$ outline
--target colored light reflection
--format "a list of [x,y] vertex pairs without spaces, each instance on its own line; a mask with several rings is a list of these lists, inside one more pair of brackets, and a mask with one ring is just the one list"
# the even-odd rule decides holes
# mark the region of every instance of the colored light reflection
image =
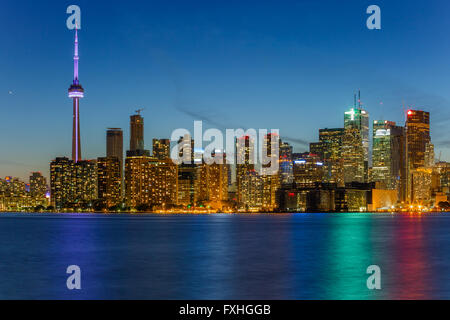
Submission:
[[326,294],[326,299],[351,300],[359,300],[372,299],[374,293],[368,290],[366,282],[367,278],[366,271],[368,266],[376,264],[373,255],[371,236],[371,216],[362,214],[341,214],[340,217],[334,217],[328,221],[331,223],[326,227],[330,228],[330,233],[326,268],[323,270],[326,274],[322,276],[327,279]]
[[420,215],[405,216],[397,217],[396,227],[393,231],[395,241],[391,242],[392,248],[391,254],[394,259],[389,275],[391,279],[389,281],[395,289],[390,291],[389,299],[413,300],[420,299],[430,299],[433,289],[429,282],[430,277],[427,252],[424,230],[424,223],[431,223]]

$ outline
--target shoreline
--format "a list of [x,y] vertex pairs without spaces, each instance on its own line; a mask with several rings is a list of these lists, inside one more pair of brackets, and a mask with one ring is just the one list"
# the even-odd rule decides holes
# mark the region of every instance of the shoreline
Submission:
[[35,215],[45,214],[50,215],[72,215],[76,214],[85,215],[106,215],[110,216],[119,215],[135,216],[148,215],[277,215],[314,214],[334,214],[332,215],[341,214],[362,214],[360,215],[369,214],[367,215],[378,214],[403,215],[414,215],[445,214],[450,213],[450,211],[429,211],[425,212],[409,211],[401,211],[357,212],[345,211],[347,212],[274,212],[191,212],[187,211],[173,212],[99,212],[74,211],[52,212],[42,211],[44,212],[18,211],[0,211],[0,216],[4,214],[12,214]]

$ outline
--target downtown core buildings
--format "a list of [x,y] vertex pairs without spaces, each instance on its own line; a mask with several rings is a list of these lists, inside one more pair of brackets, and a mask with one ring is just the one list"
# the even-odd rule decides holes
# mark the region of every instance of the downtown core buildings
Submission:
[[[53,160],[50,165],[51,205],[57,210],[159,211],[164,212],[202,210],[260,212],[265,211],[357,211],[401,209],[413,206],[430,208],[446,201],[449,193],[448,165],[442,162],[436,163],[430,135],[430,113],[420,110],[407,111],[405,126],[400,126],[390,120],[376,120],[370,123],[369,113],[356,98],[353,106],[343,112],[343,126],[339,128],[325,128],[319,130],[319,141],[311,144],[307,152],[295,154],[291,145],[279,137],[266,136],[263,143],[267,156],[278,155],[276,159],[280,169],[276,172],[268,172],[269,167],[258,168],[250,160],[255,153],[256,143],[250,136],[237,137],[235,143],[235,157],[240,159],[236,165],[222,164],[208,164],[194,155],[204,152],[194,148],[195,142],[189,137],[182,137],[175,143],[188,153],[191,163],[175,164],[170,157],[171,143],[169,139],[152,139],[152,151],[145,149],[144,132],[144,119],[140,110],[130,117],[130,136],[129,147],[124,158],[123,133],[120,128],[111,128],[106,131],[106,155],[93,160],[83,160],[81,153],[80,114],[79,103],[85,94],[78,77],[78,30],[75,31],[74,78],[68,94],[73,101],[73,121],[72,158],[60,157]],[[224,150],[214,150],[226,157]],[[39,180],[37,175],[32,185],[37,185]]]

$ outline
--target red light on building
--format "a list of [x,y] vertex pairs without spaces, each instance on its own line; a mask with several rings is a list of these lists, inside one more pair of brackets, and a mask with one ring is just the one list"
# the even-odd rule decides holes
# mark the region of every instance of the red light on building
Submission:
[[289,193],[289,197],[295,197],[295,193]]
[[413,111],[410,110],[407,112],[408,116],[409,116],[413,115]]

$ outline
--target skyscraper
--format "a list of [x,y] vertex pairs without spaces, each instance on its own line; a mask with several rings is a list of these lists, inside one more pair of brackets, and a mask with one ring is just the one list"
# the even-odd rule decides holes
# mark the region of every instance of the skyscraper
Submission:
[[77,29],[75,29],[74,57],[74,77],[73,82],[68,91],[69,92],[68,96],[73,100],[73,126],[72,149],[72,161],[76,162],[81,161],[81,143],[80,126],[79,107],[79,103],[80,99],[84,97],[84,90],[79,81],[78,68],[79,57],[78,54],[78,36]]
[[[252,137],[247,135],[236,139],[236,175],[238,203],[241,205],[247,205],[247,195],[244,194],[250,189],[244,184],[250,182],[247,178],[251,179],[248,175],[249,172],[255,172],[255,152],[255,142]],[[259,179],[259,175],[251,175],[252,179],[257,176]]]
[[266,164],[262,163],[261,173],[261,177],[263,182],[263,199],[262,206],[263,210],[272,211],[277,207],[276,202],[276,193],[280,186],[280,179],[281,175],[280,168],[280,136],[276,133],[270,133],[264,136],[264,141],[262,150],[263,156],[267,157],[266,161],[270,159],[270,162]]
[[343,150],[344,154],[342,155],[344,162],[344,178],[346,183],[355,181],[360,182],[368,182],[369,146],[369,116],[368,112],[361,108],[361,103],[359,103],[358,108],[355,101],[355,106],[345,113],[344,120],[344,127],[345,131],[343,142]]
[[[124,171],[123,152],[123,133],[122,129],[118,128],[109,128],[107,131],[106,157],[108,159],[105,164],[112,165],[111,158],[115,158],[120,162],[118,167],[120,176],[120,183],[119,188],[123,194],[124,189],[122,186],[124,185],[123,176],[124,178],[123,169]],[[109,168],[105,170],[110,170]]]
[[149,150],[144,150],[145,147],[144,142],[144,119],[138,112],[138,114],[130,116],[130,148],[128,152],[127,151],[127,156],[142,156],[140,155],[150,156]]
[[119,161],[121,165],[120,168],[122,168],[123,164],[123,134],[122,129],[118,128],[109,128],[107,131],[107,135],[106,156],[109,157],[116,157]]
[[344,134],[342,140],[342,149],[341,153],[343,165],[343,171],[344,181],[347,185],[347,183],[358,182],[362,183],[366,181],[367,170],[366,167],[366,163],[364,159],[364,152],[361,135],[361,131],[359,129],[350,127],[345,129]]
[[293,147],[287,143],[283,142],[280,145],[280,183],[283,184],[288,184],[293,182],[293,160],[292,156],[293,152]]
[[408,156],[409,168],[414,169],[425,166],[425,153],[427,144],[431,143],[430,130],[430,116],[429,112],[413,110],[409,110],[407,113],[407,120],[406,122],[407,132]]
[[343,166],[342,151],[342,147],[343,139],[345,131],[343,128],[337,128],[331,129],[325,128],[327,129],[319,129],[319,139],[322,146],[323,157],[322,159],[324,163],[324,182],[332,183],[336,183],[337,185],[342,187],[344,184]]
[[398,198],[404,201],[406,196],[404,192],[406,177],[405,130],[403,127],[397,126],[395,122],[381,120],[373,121],[373,145],[372,168],[372,174],[371,181],[378,184],[377,189],[398,190]]
[[407,113],[406,128],[407,154],[407,199],[412,202],[418,195],[416,186],[418,185],[414,180],[421,176],[423,172],[414,175],[415,171],[426,166],[426,157],[427,145],[431,144],[430,129],[430,116],[429,112],[418,110],[409,110]]

